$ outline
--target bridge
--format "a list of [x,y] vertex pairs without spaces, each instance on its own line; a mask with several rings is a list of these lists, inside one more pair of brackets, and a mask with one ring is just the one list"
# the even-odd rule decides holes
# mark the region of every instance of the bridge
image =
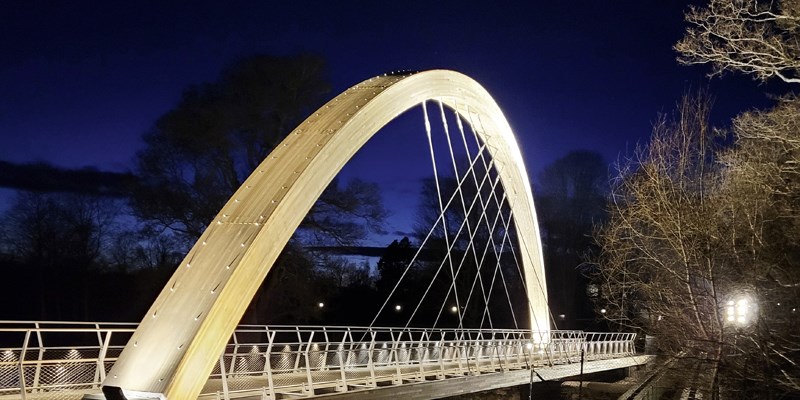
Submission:
[[[590,373],[639,365],[649,361],[649,356],[635,355],[634,335],[630,333],[589,333],[578,331],[550,331],[550,341],[536,342],[531,330],[489,329],[425,329],[242,325],[237,328],[205,380],[198,399],[271,399],[304,398],[319,396],[342,398],[431,398],[576,376],[581,372]],[[109,323],[0,321],[0,335],[5,343],[16,341],[16,346],[0,350],[0,399],[102,399],[101,385],[135,330],[136,324]]]
[[[139,324],[68,324],[6,321],[0,331],[0,396],[25,399],[56,398],[156,399],[239,398],[272,399],[323,396],[432,398],[637,365],[648,359],[634,356],[633,333],[592,333],[556,330],[549,311],[540,239],[530,182],[514,134],[497,104],[477,82],[457,72],[437,70],[382,75],[355,85],[320,108],[288,135],[244,182],[202,234]],[[250,301],[298,226],[324,190],[358,149],[398,116],[418,107],[422,112],[423,130],[427,138],[436,199],[429,229],[370,324],[364,327],[237,326]],[[393,305],[418,269],[428,271],[428,282],[414,282],[425,288],[402,327],[380,327],[379,321],[401,305]],[[419,257],[426,247],[437,257]],[[445,314],[456,318],[447,324]]]

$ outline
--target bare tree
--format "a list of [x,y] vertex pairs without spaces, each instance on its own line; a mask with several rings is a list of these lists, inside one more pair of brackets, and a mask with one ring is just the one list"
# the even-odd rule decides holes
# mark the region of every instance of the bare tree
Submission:
[[800,339],[798,317],[800,306],[800,183],[800,100],[785,97],[774,109],[744,113],[734,120],[733,129],[736,145],[722,154],[720,158],[725,166],[724,185],[721,195],[730,200],[724,205],[729,227],[726,231],[730,245],[730,274],[739,286],[738,290],[751,292],[758,304],[758,320],[752,330],[729,332],[725,353],[739,355],[739,359],[724,365],[729,377],[738,382],[756,382],[776,388],[776,392],[787,391],[800,392]]
[[685,65],[712,63],[713,69],[712,75],[717,75],[727,71],[737,71],[752,75],[756,79],[764,81],[775,76],[787,83],[800,83],[800,0],[757,1],[753,0],[711,0],[706,8],[690,7],[685,18],[690,25],[684,37],[674,48],[680,53],[678,60]]
[[621,166],[611,188],[609,220],[596,235],[601,248],[600,261],[601,305],[606,311],[605,316],[612,321],[627,327],[642,328],[661,337],[661,348],[672,354],[679,354],[687,345],[698,346],[698,350],[718,352],[712,344],[720,342],[722,317],[718,313],[719,262],[716,258],[717,227],[712,223],[719,200],[712,195],[718,182],[718,172],[710,162],[713,144],[712,132],[707,123],[709,104],[706,99],[686,97],[673,117],[664,117],[656,124],[649,146],[640,149],[634,158]]
[[114,199],[82,194],[20,192],[10,210],[0,218],[6,244],[24,266],[30,269],[35,280],[30,290],[38,297],[40,319],[72,319],[88,317],[90,302],[90,272],[101,268],[104,253],[114,235],[115,221],[119,206]]
[[600,305],[608,319],[628,328],[641,329],[658,337],[659,348],[671,356],[697,358],[713,366],[715,386],[729,398],[771,398],[798,392],[800,345],[797,316],[800,305],[800,272],[798,268],[800,229],[800,182],[796,181],[800,166],[800,117],[800,102],[787,98],[773,110],[741,114],[733,123],[733,140],[719,140],[708,123],[709,102],[702,97],[685,99],[673,118],[663,118],[656,124],[650,144],[624,165],[613,183],[608,222],[595,235],[602,249],[598,262],[601,287]]

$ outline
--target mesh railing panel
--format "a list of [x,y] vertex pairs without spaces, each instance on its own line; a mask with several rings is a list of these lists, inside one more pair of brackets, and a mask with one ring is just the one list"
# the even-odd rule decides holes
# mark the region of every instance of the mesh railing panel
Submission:
[[[321,327],[284,327],[245,326],[238,328],[213,369],[200,397],[229,398],[244,395],[268,398],[360,389],[392,384],[579,362],[583,351],[584,360],[608,360],[634,354],[634,335],[618,333],[587,333],[576,331],[469,330]],[[99,392],[102,381],[133,332],[133,325],[0,322],[0,398],[21,398],[24,392],[25,399],[80,399],[86,393]]]

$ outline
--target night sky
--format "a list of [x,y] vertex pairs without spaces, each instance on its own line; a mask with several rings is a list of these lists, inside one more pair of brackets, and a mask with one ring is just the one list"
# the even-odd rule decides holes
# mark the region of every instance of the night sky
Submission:
[[[714,120],[720,125],[741,110],[767,104],[767,89],[744,77],[707,80],[705,67],[679,67],[671,47],[684,33],[683,14],[687,3],[672,0],[600,1],[595,0],[494,2],[351,1],[287,2],[253,1],[208,2],[110,2],[106,1],[36,2],[13,0],[0,5],[0,160],[20,163],[42,161],[66,168],[92,167],[116,171],[130,170],[135,152],[142,146],[141,136],[160,115],[174,106],[187,85],[215,80],[222,68],[240,57],[258,53],[285,55],[301,52],[320,54],[328,61],[332,97],[361,80],[393,70],[443,68],[461,71],[483,84],[500,104],[516,133],[533,179],[543,167],[574,148],[600,151],[609,162],[630,152],[637,142],[645,140],[659,111],[669,111],[685,90],[708,86],[717,99]],[[374,165],[395,146],[377,144],[348,169],[348,173],[377,181],[404,181]],[[416,171],[405,171],[406,190],[417,182]],[[409,165],[424,164],[421,160],[408,159]]]

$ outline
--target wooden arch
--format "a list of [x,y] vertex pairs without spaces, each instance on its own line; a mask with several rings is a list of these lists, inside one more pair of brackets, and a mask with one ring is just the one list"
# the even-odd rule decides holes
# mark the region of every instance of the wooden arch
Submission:
[[482,129],[477,132],[491,153],[512,208],[519,237],[518,254],[522,260],[531,308],[532,330],[549,330],[545,280],[540,241],[530,184],[516,140],[500,108],[480,84],[462,74],[445,70],[433,70],[423,72],[375,77],[353,86],[323,106],[288,135],[245,181],[210,224],[175,272],[149,310],[104,381],[106,397],[159,397],[171,400],[196,399],[212,369],[258,288],[292,234],[323,191],[349,159],[382,127],[403,112],[427,100],[440,101],[457,112],[467,121],[480,121]]

